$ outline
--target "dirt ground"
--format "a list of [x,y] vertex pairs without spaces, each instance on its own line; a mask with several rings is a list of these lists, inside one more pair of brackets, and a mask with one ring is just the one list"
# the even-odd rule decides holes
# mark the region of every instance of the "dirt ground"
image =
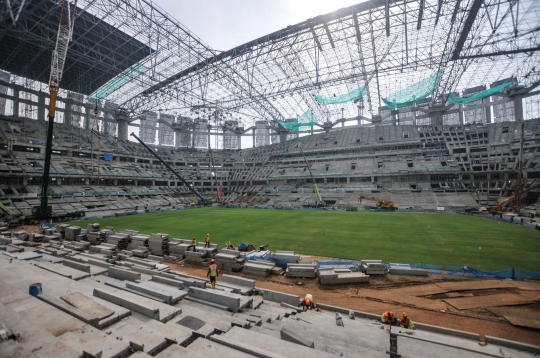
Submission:
[[[265,288],[297,295],[302,297],[307,293],[311,293],[317,302],[377,314],[390,310],[396,313],[406,312],[413,321],[486,335],[494,336],[540,346],[540,330],[513,325],[501,315],[497,314],[500,310],[483,307],[465,310],[459,310],[444,302],[444,298],[480,296],[484,294],[495,294],[509,292],[526,292],[529,298],[527,305],[528,312],[533,312],[536,320],[540,320],[540,283],[502,280],[484,280],[444,275],[431,275],[427,277],[386,275],[382,276],[371,276],[370,284],[362,284],[321,286],[316,279],[301,279],[291,278],[280,275],[271,275],[268,279],[256,278],[239,273],[226,273],[256,280],[257,288]],[[206,277],[206,269],[181,264],[171,264],[171,270],[184,272],[197,277]],[[302,260],[309,261],[327,260],[332,258],[302,256]],[[465,290],[453,291],[464,284]]]

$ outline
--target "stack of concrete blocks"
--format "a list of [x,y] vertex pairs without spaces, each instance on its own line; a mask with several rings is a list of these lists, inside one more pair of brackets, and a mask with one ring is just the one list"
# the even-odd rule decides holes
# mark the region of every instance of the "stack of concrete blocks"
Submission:
[[308,263],[294,264],[288,263],[286,271],[285,276],[290,277],[312,278],[316,278],[317,268],[316,263]]
[[261,277],[265,278],[270,276],[271,273],[275,266],[275,263],[268,261],[248,261],[244,263],[244,271],[243,269],[244,274],[257,277]]
[[[135,234],[137,235],[130,235],[130,242],[127,249],[130,250],[134,250],[139,248],[140,247],[148,247],[148,241],[150,237],[149,235]],[[121,232],[124,233],[126,232]]]
[[331,284],[339,284],[362,283],[368,283],[371,277],[361,272],[353,272],[348,269],[329,269],[319,269],[319,280],[322,285]]
[[149,254],[149,250],[147,246],[137,246],[136,248],[131,250],[131,252],[133,255],[133,256],[141,258],[147,258]]
[[150,251],[154,255],[164,256],[165,255],[169,255],[169,234],[156,233],[151,235],[148,242]]
[[286,269],[287,265],[290,263],[298,263],[301,259],[300,254],[297,254],[291,251],[277,251],[272,255],[272,259],[276,262],[276,266],[278,266],[284,269]]
[[33,242],[44,242],[44,240],[45,236],[42,234],[38,234],[30,233],[28,236],[28,241]]
[[361,271],[368,275],[384,275],[386,272],[386,267],[384,263],[380,260],[361,260],[360,265],[361,263]]
[[65,243],[65,248],[70,249],[77,251],[84,251],[88,249],[90,245],[90,243],[86,242],[80,242],[72,241],[66,244]]
[[192,240],[179,239],[173,238],[171,242],[169,244],[169,255],[178,257],[182,260],[185,256],[185,252],[187,251],[191,251],[192,249]]
[[190,251],[186,251],[185,253],[185,257],[186,257],[184,262],[187,264],[205,267],[209,265],[207,253],[206,251],[198,251],[194,252]]
[[92,224],[88,224],[87,229],[87,233],[91,233],[98,232],[100,231],[101,227],[99,223],[94,223]]
[[57,232],[61,234],[64,239],[65,236],[65,229],[71,226],[68,224],[56,224],[55,227]]
[[115,234],[107,236],[106,241],[108,244],[115,245],[120,250],[126,250],[128,247],[129,241],[129,237],[127,234],[123,234],[117,233],[119,234]]
[[106,243],[101,243],[100,245],[90,246],[89,251],[91,253],[99,253],[104,255],[108,257],[117,256],[118,252],[116,245],[114,245]]
[[0,237],[0,244],[3,245],[7,245],[12,243],[12,241],[11,237],[7,237],[3,235],[1,236]]
[[64,229],[64,239],[70,241],[74,241],[76,240],[76,236],[80,234],[81,232],[81,227],[75,226],[70,226],[65,228]]
[[218,246],[219,245],[210,243],[209,246],[210,247],[205,247],[205,243],[203,242],[201,242],[197,244],[196,249],[198,251],[206,251],[209,256],[214,257],[218,252]]
[[405,275],[424,276],[428,276],[428,272],[426,269],[418,268],[414,268],[412,267],[408,264],[403,264],[391,263],[389,266],[389,274]]
[[220,252],[214,256],[216,265],[218,265],[219,269],[225,272],[239,272],[243,269],[245,259],[238,254],[229,254]]
[[81,233],[75,236],[75,240],[78,241],[88,241],[88,239],[87,234],[85,229],[81,229]]

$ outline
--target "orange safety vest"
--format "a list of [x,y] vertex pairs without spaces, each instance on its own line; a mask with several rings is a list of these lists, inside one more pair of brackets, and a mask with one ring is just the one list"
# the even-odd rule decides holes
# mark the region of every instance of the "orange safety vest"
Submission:
[[217,268],[218,268],[217,264],[214,263],[214,264],[209,265],[210,272],[210,276],[216,276],[217,274]]

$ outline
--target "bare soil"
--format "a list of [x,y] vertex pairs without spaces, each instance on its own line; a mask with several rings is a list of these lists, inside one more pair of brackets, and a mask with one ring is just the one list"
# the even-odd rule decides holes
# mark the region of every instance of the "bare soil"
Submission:
[[[484,280],[444,275],[430,275],[426,277],[389,275],[371,276],[370,284],[332,285],[320,285],[317,279],[303,279],[291,278],[279,275],[271,275],[268,279],[256,278],[239,273],[226,273],[255,280],[257,288],[265,288],[297,295],[302,297],[307,293],[311,293],[317,302],[369,313],[380,314],[388,310],[399,312],[406,311],[413,321],[476,333],[482,336],[489,335],[536,345],[540,345],[540,330],[512,325],[507,319],[483,307],[466,310],[459,310],[441,300],[448,297],[475,297],[479,295],[526,291],[528,297],[536,297],[536,303],[527,305],[529,309],[540,314],[540,303],[538,299],[540,292],[540,282],[523,282],[503,280]],[[181,271],[197,277],[206,278],[206,269],[180,264],[170,264],[172,271]],[[303,256],[303,261],[313,261],[328,260],[333,258]],[[459,291],[461,283],[465,290]],[[455,287],[446,288],[449,284]],[[450,296],[445,295],[450,292]]]

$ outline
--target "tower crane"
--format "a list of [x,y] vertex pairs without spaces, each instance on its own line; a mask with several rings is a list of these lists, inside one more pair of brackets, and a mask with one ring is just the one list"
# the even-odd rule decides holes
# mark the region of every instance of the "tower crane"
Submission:
[[44,168],[42,180],[41,201],[40,207],[37,210],[37,216],[41,218],[50,218],[52,211],[48,206],[48,191],[52,150],[53,130],[54,124],[56,100],[59,89],[68,48],[69,42],[71,40],[73,28],[75,11],[77,3],[77,0],[70,4],[67,0],[62,0],[61,12],[55,48],[53,52],[49,85],[50,95],[48,122]]

